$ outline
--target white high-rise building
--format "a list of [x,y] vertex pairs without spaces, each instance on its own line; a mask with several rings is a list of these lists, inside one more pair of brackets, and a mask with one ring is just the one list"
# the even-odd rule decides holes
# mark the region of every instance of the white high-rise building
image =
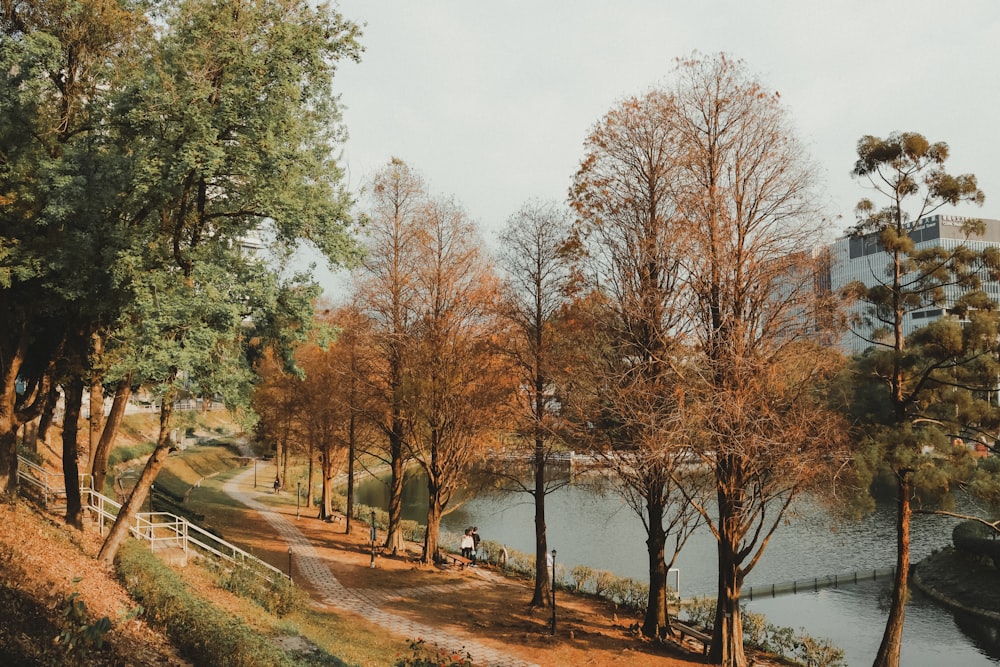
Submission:
[[[843,237],[831,245],[831,287],[836,293],[852,282],[859,281],[869,287],[890,279],[890,260],[879,242],[878,235],[873,233],[862,237]],[[918,220],[909,231],[917,249],[940,247],[946,250],[964,246],[977,252],[991,246],[1000,248],[1000,220],[980,218],[985,225],[984,234],[966,237],[961,226],[970,218],[948,215],[932,215]],[[946,288],[944,303],[915,310],[907,314],[904,321],[904,334],[908,335],[914,330],[945,315],[962,292],[956,287]],[[854,324],[855,332],[847,332],[842,340],[842,347],[849,353],[861,352],[871,345],[865,338],[872,339],[874,327]],[[983,289],[995,301],[1000,301],[1000,282],[987,280],[984,276]],[[864,304],[854,304],[851,315],[863,313]]]

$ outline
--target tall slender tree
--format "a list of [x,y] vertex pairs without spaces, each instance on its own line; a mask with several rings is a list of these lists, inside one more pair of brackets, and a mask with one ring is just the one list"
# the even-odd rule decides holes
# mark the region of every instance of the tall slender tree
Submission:
[[[960,471],[947,464],[955,458],[951,442],[956,434],[974,440],[993,439],[1000,424],[1000,411],[986,398],[996,387],[1000,333],[996,303],[980,289],[983,277],[996,278],[1000,269],[1000,253],[977,251],[971,246],[983,229],[981,220],[963,222],[966,243],[919,248],[912,232],[918,221],[943,207],[964,203],[981,204],[985,198],[973,174],[954,176],[944,171],[950,148],[943,142],[932,143],[916,132],[897,132],[884,138],[865,136],[858,143],[854,175],[882,199],[882,207],[867,198],[859,202],[853,235],[875,239],[887,256],[886,266],[873,266],[871,286],[858,282],[847,289],[859,301],[858,319],[866,321],[871,347],[855,364],[861,385],[872,385],[889,410],[867,423],[869,456],[883,463],[895,483],[897,563],[885,633],[873,663],[878,667],[899,665],[909,572],[909,531],[914,493],[932,488],[948,489],[962,479]],[[912,311],[948,304],[949,315],[905,336],[904,323]],[[934,447],[945,456],[932,458],[922,455],[926,447]]]
[[360,309],[372,322],[373,343],[378,357],[371,381],[375,400],[370,418],[386,437],[385,459],[390,468],[388,523],[385,547],[393,554],[403,549],[402,520],[402,492],[408,453],[405,428],[407,417],[404,411],[404,378],[408,368],[410,343],[414,324],[417,294],[416,278],[418,237],[420,222],[417,216],[428,197],[423,179],[401,160],[395,158],[372,180],[370,208],[364,234],[368,255],[357,272],[357,301]]
[[808,250],[821,238],[824,222],[813,207],[811,167],[800,144],[796,141],[777,93],[770,92],[739,62],[722,55],[685,61],[678,67],[675,126],[680,154],[674,197],[685,235],[692,241],[683,260],[683,272],[693,297],[692,330],[699,354],[698,381],[690,387],[701,420],[694,448],[714,472],[715,503],[698,507],[718,542],[718,598],[710,660],[736,667],[746,665],[739,602],[744,577],[756,566],[796,496],[815,482],[835,459],[845,431],[835,414],[824,407],[823,386],[836,366],[836,356],[825,350],[828,337],[822,329],[837,321],[824,311],[832,305],[817,288],[821,266]]
[[545,506],[546,497],[568,483],[568,479],[555,479],[546,471],[550,457],[559,444],[557,382],[559,378],[558,315],[569,299],[572,277],[569,247],[570,222],[567,214],[551,203],[531,202],[509,218],[500,240],[499,264],[506,272],[500,312],[510,324],[511,335],[506,338],[503,350],[512,359],[521,387],[512,417],[518,440],[528,446],[531,458],[531,474],[527,484],[520,475],[497,471],[511,486],[531,495],[534,502],[535,554],[535,580],[531,606],[550,605],[550,585],[546,555],[548,551]]
[[418,300],[413,341],[413,356],[404,379],[407,441],[410,452],[427,476],[428,508],[422,563],[429,564],[436,560],[440,522],[456,492],[468,476],[473,464],[482,459],[500,422],[499,415],[511,388],[508,369],[497,351],[496,301],[499,285],[473,227],[462,210],[452,202],[427,202],[419,214],[423,221],[417,240],[421,260],[416,276]]
[[[594,445],[617,478],[622,494],[641,519],[647,534],[649,594],[642,630],[647,637],[662,637],[669,633],[667,571],[698,521],[673,479],[672,473],[683,464],[687,446],[683,436],[685,339],[692,305],[690,291],[684,288],[681,268],[687,238],[681,229],[671,189],[678,170],[678,148],[674,134],[674,102],[669,92],[654,90],[642,96],[625,99],[594,127],[586,142],[586,155],[573,183],[573,203],[581,219],[577,229],[586,244],[591,275],[607,297],[604,302],[610,312],[591,323],[593,331],[603,343],[588,368],[594,379],[587,423],[597,423]],[[666,562],[666,543],[672,536],[674,547],[670,561]]]
[[[797,495],[819,479],[833,459],[844,430],[836,414],[825,407],[822,387],[836,365],[822,330],[837,320],[824,311],[830,304],[817,289],[819,264],[807,249],[820,238],[822,221],[811,207],[809,164],[792,134],[777,94],[767,92],[739,61],[721,55],[680,61],[673,87],[627,102],[607,116],[607,125],[621,129],[595,136],[578,175],[575,205],[590,225],[604,224],[617,241],[604,250],[606,258],[631,268],[630,281],[609,286],[616,300],[631,307],[617,318],[636,343],[620,360],[623,381],[614,386],[620,404],[608,414],[609,433],[665,448],[685,446],[712,471],[713,504],[699,500],[699,479],[673,468],[663,471],[696,509],[716,538],[718,553],[718,599],[709,660],[734,667],[746,666],[739,603],[744,577],[754,568]],[[598,158],[616,150],[624,157],[603,166]],[[633,228],[643,233],[630,243],[622,241]]]

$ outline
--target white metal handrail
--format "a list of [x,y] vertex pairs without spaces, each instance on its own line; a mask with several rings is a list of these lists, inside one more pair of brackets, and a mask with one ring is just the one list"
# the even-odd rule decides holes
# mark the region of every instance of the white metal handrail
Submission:
[[[174,547],[182,549],[187,557],[192,547],[234,564],[255,566],[262,569],[270,581],[275,576],[288,579],[288,574],[183,518],[166,512],[139,512],[136,516],[130,532],[134,537],[148,541],[152,549]],[[29,487],[43,497],[46,509],[50,498],[60,494],[65,495],[65,488],[55,488],[49,480],[62,481],[62,477],[50,472],[19,456],[18,478],[20,488]],[[100,535],[104,534],[105,525],[115,521],[121,508],[121,504],[90,487],[90,476],[81,476],[81,493],[85,507],[90,511],[97,522]]]

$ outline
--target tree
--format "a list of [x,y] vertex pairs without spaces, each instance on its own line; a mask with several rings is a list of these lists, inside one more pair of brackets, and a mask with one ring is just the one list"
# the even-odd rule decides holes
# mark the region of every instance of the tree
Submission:
[[463,211],[451,202],[427,202],[419,212],[422,224],[416,240],[421,261],[415,276],[417,301],[411,357],[403,380],[408,448],[427,476],[429,502],[422,563],[429,564],[436,560],[440,522],[454,495],[476,462],[484,456],[485,448],[499,424],[498,416],[510,389],[508,370],[496,352],[498,330],[493,320],[499,285],[480,248],[475,234]]
[[[854,283],[847,289],[861,304],[860,316],[873,328],[872,347],[855,363],[861,385],[875,388],[887,411],[866,422],[870,457],[884,462],[894,482],[897,508],[897,562],[890,609],[883,638],[874,661],[876,667],[898,666],[906,604],[909,568],[909,528],[915,489],[948,490],[962,478],[949,462],[955,457],[951,442],[955,436],[992,441],[1000,423],[1000,413],[988,399],[998,373],[998,317],[995,304],[981,289],[982,276],[997,276],[1000,258],[995,251],[977,252],[965,243],[919,248],[910,231],[921,218],[945,206],[966,203],[981,204],[985,198],[973,175],[950,176],[944,169],[950,151],[945,143],[931,143],[919,133],[899,132],[884,138],[865,136],[858,142],[854,176],[868,184],[886,203],[880,208],[867,197],[858,204],[854,235],[876,239],[888,258],[885,268],[873,266],[873,285]],[[915,310],[948,304],[949,315],[904,336],[904,321]],[[967,240],[982,232],[981,221],[964,223]],[[927,446],[941,453],[941,457],[925,456]]]
[[[830,301],[817,289],[820,266],[808,249],[820,234],[822,221],[810,207],[811,172],[802,151],[791,133],[777,94],[768,93],[738,62],[721,55],[679,62],[675,86],[625,103],[605,120],[618,131],[595,134],[577,180],[575,203],[583,218],[605,224],[619,241],[605,252],[609,262],[632,266],[630,282],[603,285],[623,305],[619,325],[636,343],[621,359],[622,373],[609,402],[611,434],[671,452],[684,445],[711,471],[714,503],[699,500],[700,479],[674,467],[665,472],[697,510],[717,540],[719,573],[718,601],[709,658],[714,664],[745,666],[739,603],[743,579],[756,565],[795,497],[818,480],[836,459],[844,430],[837,415],[825,406],[823,388],[837,361],[827,350]],[[622,156],[605,167],[597,159],[606,152]],[[632,228],[642,233],[631,244],[623,241]]]
[[[590,435],[607,466],[615,473],[621,492],[641,520],[647,533],[649,592],[642,632],[649,637],[664,637],[669,631],[667,571],[697,523],[692,508],[673,481],[676,470],[686,462],[684,369],[686,329],[691,302],[690,290],[684,288],[681,263],[685,253],[685,239],[671,194],[679,155],[673,130],[674,105],[670,93],[656,90],[623,101],[596,125],[586,140],[586,155],[573,183],[572,199],[581,222],[577,229],[586,244],[593,280],[605,296],[604,304],[609,312],[591,322],[591,336],[601,341],[587,370],[594,378],[586,422],[598,425]],[[667,562],[664,549],[671,533],[675,541],[672,558]]]
[[336,339],[321,346],[316,344],[304,346],[297,355],[305,375],[300,392],[302,396],[302,408],[297,419],[305,424],[309,440],[319,450],[324,476],[320,517],[326,519],[333,517],[332,498],[334,478],[344,460],[348,463],[348,483],[345,533],[350,533],[350,519],[353,509],[354,464],[359,440],[369,434],[370,428],[362,417],[368,413],[369,377],[367,323],[352,306],[348,305],[322,315],[325,325],[336,330]]
[[[274,249],[288,252],[301,241],[313,241],[331,262],[352,260],[355,248],[348,232],[350,198],[339,184],[341,176],[333,152],[340,128],[331,83],[338,59],[357,56],[357,28],[334,12],[297,3],[189,1],[171,8],[163,22],[163,36],[153,44],[141,79],[118,102],[124,119],[121,134],[137,152],[134,191],[127,200],[136,238],[119,271],[137,295],[129,313],[130,339],[149,346],[131,357],[140,382],[156,384],[161,400],[161,429],[169,429],[170,407],[182,372],[201,394],[220,394],[231,405],[247,401],[252,360],[266,347],[279,348],[282,359],[290,359],[291,343],[305,335],[317,289],[295,277],[284,285],[274,270],[240,251],[240,240],[250,232],[265,227],[274,239]],[[111,561],[137,508],[156,475],[170,444],[164,432],[101,550],[100,559]]]
[[513,418],[518,441],[530,446],[531,464],[530,486],[518,475],[496,471],[516,488],[532,495],[535,511],[535,583],[531,606],[550,605],[550,584],[548,575],[545,506],[546,497],[566,484],[569,480],[554,480],[547,476],[546,466],[558,443],[558,407],[556,383],[559,363],[556,340],[559,311],[567,301],[571,282],[570,256],[566,246],[571,235],[568,217],[553,205],[534,202],[526,205],[509,219],[500,239],[501,247],[499,262],[506,272],[501,313],[511,326],[511,335],[507,337],[502,349],[510,358],[518,375],[520,388]]
[[834,306],[817,287],[822,266],[808,249],[821,236],[823,221],[810,204],[811,167],[790,128],[777,93],[768,93],[740,62],[722,56],[681,62],[675,98],[680,170],[674,194],[684,234],[690,241],[682,267],[692,294],[692,341],[700,352],[697,363],[698,381],[690,388],[700,420],[694,448],[714,473],[715,507],[699,506],[699,511],[718,540],[719,589],[710,660],[726,665],[745,666],[739,600],[743,579],[753,569],[796,496],[816,482],[838,460],[845,431],[836,414],[826,407],[822,390],[838,363],[826,346],[830,335],[822,329],[836,322],[827,312]]
[[[0,105],[0,213],[3,231],[0,240],[0,305],[5,325],[0,341],[0,485],[8,493],[16,487],[16,431],[19,425],[39,414],[53,382],[52,373],[67,347],[75,352],[75,361],[61,367],[69,382],[89,373],[84,352],[92,334],[112,321],[121,295],[112,285],[110,268],[125,239],[115,213],[125,150],[109,141],[108,114],[113,96],[118,93],[147,22],[139,6],[129,2],[68,3],[64,0],[33,2],[4,0],[0,14],[2,78]],[[73,462],[65,471],[72,505],[79,490]],[[79,509],[70,507],[71,522],[78,520]],[[23,393],[15,389],[19,380],[29,389]]]
[[374,396],[370,421],[378,426],[386,438],[386,460],[391,470],[386,547],[393,555],[403,549],[402,520],[402,494],[407,454],[405,424],[408,417],[404,412],[403,381],[408,368],[411,337],[416,308],[417,290],[415,279],[418,262],[416,255],[420,222],[417,216],[427,197],[426,187],[421,178],[401,160],[394,158],[372,181],[370,208],[364,234],[368,255],[357,272],[357,300],[360,311],[371,321],[373,345],[376,357],[371,382]]

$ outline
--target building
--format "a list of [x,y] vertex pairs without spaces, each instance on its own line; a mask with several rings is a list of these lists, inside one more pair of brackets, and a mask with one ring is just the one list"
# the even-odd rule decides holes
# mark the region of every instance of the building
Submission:
[[[860,237],[845,237],[837,240],[831,247],[830,287],[836,292],[858,280],[869,287],[889,278],[890,258],[882,249],[877,233]],[[985,229],[981,236],[966,237],[961,226],[971,218],[947,215],[932,215],[918,220],[911,228],[909,234],[916,244],[916,249],[935,247],[953,249],[963,245],[978,252],[990,246],[1000,248],[1000,220],[984,219]],[[945,289],[945,298],[942,304],[918,308],[907,313],[904,320],[904,335],[908,335],[916,329],[946,315],[961,293],[957,286]],[[855,323],[852,331],[847,332],[840,343],[847,354],[861,352],[871,345],[866,339],[872,339],[874,326]],[[1000,300],[1000,282],[983,279],[982,288],[996,301]],[[860,315],[865,307],[861,303],[851,306],[850,315]]]

